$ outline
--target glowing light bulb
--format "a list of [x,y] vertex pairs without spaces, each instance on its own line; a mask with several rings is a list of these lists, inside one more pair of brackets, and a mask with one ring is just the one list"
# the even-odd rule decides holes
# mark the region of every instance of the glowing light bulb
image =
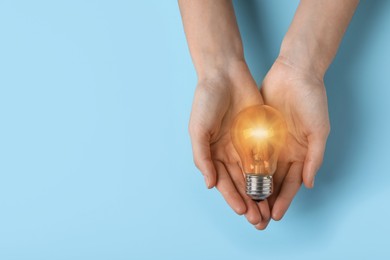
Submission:
[[281,149],[285,143],[287,135],[287,129],[286,124],[280,112],[270,106],[262,105],[258,105],[249,107],[238,113],[231,127],[231,136],[233,144],[241,160],[242,165],[246,180],[246,192],[253,200],[258,201],[263,200],[272,194],[273,188],[272,178],[277,166],[277,162]]

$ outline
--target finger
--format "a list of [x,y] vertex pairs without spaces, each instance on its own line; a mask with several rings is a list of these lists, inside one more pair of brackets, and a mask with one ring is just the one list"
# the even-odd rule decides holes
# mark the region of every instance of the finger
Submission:
[[259,230],[265,230],[268,225],[271,219],[271,210],[268,201],[268,199],[256,203],[259,208],[262,219],[259,223],[260,224],[255,225],[255,228]]
[[269,221],[271,216],[269,204],[267,199],[262,201],[261,201],[257,203],[258,208],[260,212],[262,219],[262,221]]
[[259,224],[263,223],[264,227],[265,228],[268,224],[271,218],[271,210],[268,203],[268,199],[266,199],[257,203],[257,206],[259,209],[261,217],[261,220]]
[[276,199],[279,193],[284,179],[288,172],[291,165],[291,163],[282,162],[278,162],[277,167],[277,168],[274,175],[273,176],[273,192],[271,196],[266,200],[268,200],[269,208],[272,210],[273,207]]
[[270,221],[270,209],[269,204],[267,199],[257,203],[262,219],[256,226],[255,224],[255,228],[259,230],[264,230],[268,225]]
[[246,194],[245,185],[245,181],[244,176],[241,169],[238,165],[239,164],[227,164],[227,169],[238,191],[241,195],[241,196],[244,200],[247,208],[247,211],[245,215],[248,221],[249,222],[254,225],[259,223],[261,220],[261,215],[258,207],[256,203],[247,195]]
[[255,228],[259,230],[263,230],[266,229],[266,228],[268,225],[270,221],[270,219],[268,220],[263,220],[259,223],[255,225]]
[[303,162],[294,162],[291,166],[288,173],[284,179],[280,192],[278,195],[272,210],[272,218],[275,220],[280,220],[284,215],[291,203],[294,197],[298,191],[302,183],[302,176]]
[[209,136],[206,134],[195,133],[191,133],[191,138],[193,154],[194,162],[196,166],[201,172],[204,176],[206,185],[209,189],[215,186],[217,181],[217,176],[215,167],[211,158]]
[[320,167],[322,163],[325,150],[327,136],[314,136],[314,135],[309,137],[308,151],[305,159],[303,171],[303,182],[307,188],[313,188],[314,184],[315,176]]
[[217,188],[220,192],[224,198],[225,200],[229,205],[237,214],[241,215],[247,212],[247,209],[246,204],[236,188],[224,165],[220,162],[216,160],[215,164],[218,174],[218,181],[216,185]]

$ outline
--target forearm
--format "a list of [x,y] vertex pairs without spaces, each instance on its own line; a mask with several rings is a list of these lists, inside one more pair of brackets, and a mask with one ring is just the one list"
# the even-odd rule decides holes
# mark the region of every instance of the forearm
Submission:
[[194,1],[188,0],[178,0],[188,44],[195,68],[199,78],[207,77],[210,74],[219,73],[222,71],[229,71],[232,65],[238,61],[240,62],[244,60],[242,43],[236,20],[232,3],[230,0],[198,0]]
[[301,69],[315,73],[317,77],[322,78],[337,52],[339,45],[351,19],[358,4],[359,0],[301,0],[293,20],[281,46],[280,56],[285,62],[289,62]]

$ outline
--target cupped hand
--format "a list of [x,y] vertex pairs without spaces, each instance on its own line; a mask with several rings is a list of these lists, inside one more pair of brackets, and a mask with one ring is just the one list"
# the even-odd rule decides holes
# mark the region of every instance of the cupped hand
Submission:
[[322,163],[326,142],[330,129],[326,92],[322,78],[317,77],[315,73],[303,70],[298,68],[286,58],[279,57],[267,74],[262,84],[261,93],[265,103],[277,109],[284,115],[288,129],[288,135],[287,142],[278,160],[278,166],[274,176],[274,191],[272,195],[268,200],[273,220],[280,220],[284,215],[302,183],[308,188],[314,187],[314,178]]
[[252,105],[263,104],[262,98],[245,62],[241,62],[237,64],[229,66],[229,70],[220,70],[200,79],[196,88],[191,115],[189,126],[189,131],[191,139],[195,164],[204,176],[206,184],[208,188],[216,187],[233,210],[238,214],[245,214],[248,221],[259,229],[264,229],[268,224],[270,217],[270,211],[267,201],[257,203],[245,194],[245,182],[243,173],[239,165],[240,160],[231,142],[230,127],[235,115],[244,108]]

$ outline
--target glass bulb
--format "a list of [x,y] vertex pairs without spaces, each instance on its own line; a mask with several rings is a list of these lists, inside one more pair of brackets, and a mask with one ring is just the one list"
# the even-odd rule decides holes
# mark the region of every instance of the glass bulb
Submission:
[[247,108],[238,113],[232,124],[231,131],[232,142],[241,160],[243,170],[246,178],[246,192],[253,200],[258,201],[263,200],[272,194],[272,176],[276,170],[278,158],[287,136],[287,126],[280,112],[270,106],[262,105],[255,105]]

